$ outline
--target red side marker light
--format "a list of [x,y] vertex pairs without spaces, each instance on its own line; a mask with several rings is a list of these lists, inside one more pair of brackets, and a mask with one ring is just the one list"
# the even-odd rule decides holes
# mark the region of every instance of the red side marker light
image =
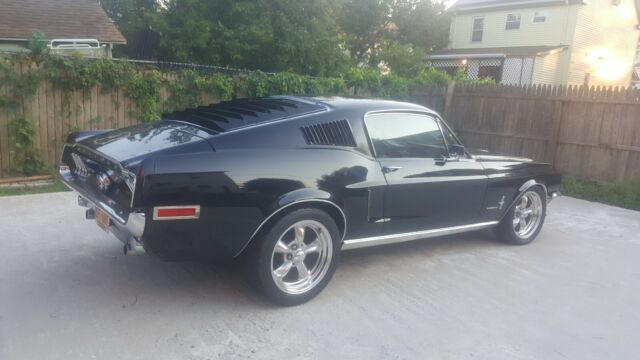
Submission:
[[193,219],[198,219],[200,215],[200,205],[193,205],[191,206],[168,206],[154,207],[153,220],[170,220]]

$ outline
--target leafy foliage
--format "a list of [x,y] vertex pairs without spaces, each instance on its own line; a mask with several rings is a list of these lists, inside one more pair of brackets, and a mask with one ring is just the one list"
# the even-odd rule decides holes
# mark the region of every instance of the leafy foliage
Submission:
[[28,176],[37,174],[42,172],[45,167],[38,151],[34,149],[33,145],[34,145],[37,132],[36,128],[32,121],[26,118],[21,116],[10,121],[9,126],[9,132],[13,142],[14,151],[18,160],[19,167],[17,170],[21,173]]
[[[347,72],[351,66],[377,66],[383,53],[397,53],[399,47],[410,48],[412,53],[410,69],[425,68],[426,60],[418,55],[447,45],[450,17],[443,12],[445,7],[441,1],[423,0],[162,0],[102,0],[101,4],[129,41],[124,53],[129,56],[136,56],[136,49],[147,46],[138,37],[148,30],[158,34],[159,48],[154,58],[162,60],[225,66],[275,72],[290,72],[313,76],[336,77]],[[390,68],[398,74],[404,69],[404,65],[396,61]]]
[[407,78],[413,78],[419,74],[424,70],[423,62],[426,57],[426,53],[420,48],[415,48],[408,44],[392,44],[380,51],[380,60],[384,62],[391,72],[397,75]]
[[40,79],[39,74],[28,70],[25,72],[20,69],[23,64],[27,69],[31,64],[30,58],[17,55],[16,58],[4,58],[0,59],[0,108],[4,108],[14,112],[18,110],[23,101],[31,99],[35,95]]
[[38,30],[32,30],[28,43],[28,47],[31,51],[34,56],[39,56],[43,54],[47,51],[47,39],[45,34]]
[[202,104],[204,94],[218,96],[222,100],[227,100],[232,97],[233,89],[233,84],[230,78],[219,74],[214,74],[210,76],[203,76],[192,70],[179,73],[176,81],[165,81],[164,83],[170,93],[170,95],[165,105],[167,111],[192,107],[196,107]]
[[[377,66],[380,60],[388,62],[389,58],[401,51],[408,55],[412,62],[408,68],[425,68],[425,57],[416,56],[447,45],[450,19],[444,12],[445,7],[442,2],[427,0],[346,0],[342,2],[338,21],[346,36],[346,47],[354,60],[360,65]],[[402,63],[388,64],[392,71],[401,72],[409,59],[405,59]]]
[[213,1],[193,0],[166,0],[161,10],[154,9],[146,12],[145,16],[133,16],[134,10],[119,10],[125,2],[133,9],[138,1],[111,1],[102,3],[108,12],[123,11],[129,16],[123,16],[121,21],[125,29],[136,28],[152,28],[161,34],[158,58],[163,60],[205,64],[271,71],[286,71],[319,76],[335,76],[348,67],[348,57],[341,48],[341,34],[333,18],[333,11],[327,0],[217,0]]
[[[24,103],[34,97],[41,81],[49,81],[64,93],[63,104],[69,107],[70,95],[75,91],[86,91],[97,86],[104,92],[123,89],[136,106],[136,116],[139,121],[152,121],[160,118],[160,112],[194,107],[213,97],[223,100],[240,97],[252,97],[285,94],[307,96],[346,96],[350,95],[396,99],[407,99],[412,88],[423,86],[444,86],[453,79],[444,72],[434,69],[423,70],[417,69],[402,74],[413,74],[411,78],[400,76],[395,72],[384,74],[373,68],[351,68],[341,77],[311,77],[289,72],[270,73],[258,72],[248,72],[234,75],[223,73],[203,73],[191,70],[165,73],[155,69],[125,61],[106,59],[83,59],[79,57],[59,57],[46,54],[39,55],[31,54],[20,54],[0,60],[0,110],[10,110],[14,116],[9,125],[13,142],[12,149],[19,160],[21,173],[31,175],[44,171],[43,163],[35,146],[36,127],[23,113]],[[164,104],[160,103],[161,89],[166,89],[169,95]],[[91,123],[99,122],[99,117]]]
[[132,77],[130,82],[126,84],[127,94],[136,104],[138,108],[138,120],[145,122],[156,120],[160,117],[158,110],[158,103],[160,94],[161,74],[157,71],[153,70],[150,71],[139,73]]
[[78,56],[48,56],[43,63],[44,69],[47,78],[57,87],[66,91],[86,89],[96,86],[100,86],[103,91],[107,92],[127,84],[134,76],[137,70],[130,63],[105,59],[97,59],[89,61]]

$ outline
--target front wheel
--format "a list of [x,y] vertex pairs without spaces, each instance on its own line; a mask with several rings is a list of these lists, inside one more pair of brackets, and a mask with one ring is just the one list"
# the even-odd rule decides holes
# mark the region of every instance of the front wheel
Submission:
[[340,239],[338,227],[330,216],[321,210],[309,208],[295,210],[283,217],[272,226],[255,249],[254,254],[250,260],[254,266],[253,275],[264,292],[272,301],[278,304],[288,306],[301,304],[316,296],[329,282],[335,270],[340,251]]
[[546,195],[544,190],[538,186],[525,191],[508,212],[496,228],[496,235],[503,242],[515,245],[521,245],[528,244],[536,238],[542,228],[546,215]]

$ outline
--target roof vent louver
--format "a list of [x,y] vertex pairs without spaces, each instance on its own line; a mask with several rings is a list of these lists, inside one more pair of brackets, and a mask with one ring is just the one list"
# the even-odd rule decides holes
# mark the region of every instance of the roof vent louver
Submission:
[[305,126],[301,128],[304,137],[307,144],[314,145],[321,145],[342,146],[355,147],[356,145],[354,137],[350,126],[348,120],[341,120]]
[[291,117],[298,116],[320,111],[325,108],[321,105],[307,100],[283,97],[264,97],[258,98],[238,99],[205,106],[163,114],[163,119],[187,122],[203,127],[213,133],[223,133],[236,129]]

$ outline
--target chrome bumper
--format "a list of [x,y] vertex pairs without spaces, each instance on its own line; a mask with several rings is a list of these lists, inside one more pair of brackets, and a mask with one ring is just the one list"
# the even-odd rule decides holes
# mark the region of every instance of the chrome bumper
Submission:
[[111,220],[109,230],[121,241],[126,245],[130,243],[132,237],[139,242],[144,233],[146,222],[145,213],[137,211],[129,211],[123,208],[119,208],[108,204],[109,200],[103,194],[92,194],[74,179],[73,175],[67,172],[60,171],[60,177],[63,183],[74,192],[78,194],[78,205],[89,208],[97,208],[105,212]]

